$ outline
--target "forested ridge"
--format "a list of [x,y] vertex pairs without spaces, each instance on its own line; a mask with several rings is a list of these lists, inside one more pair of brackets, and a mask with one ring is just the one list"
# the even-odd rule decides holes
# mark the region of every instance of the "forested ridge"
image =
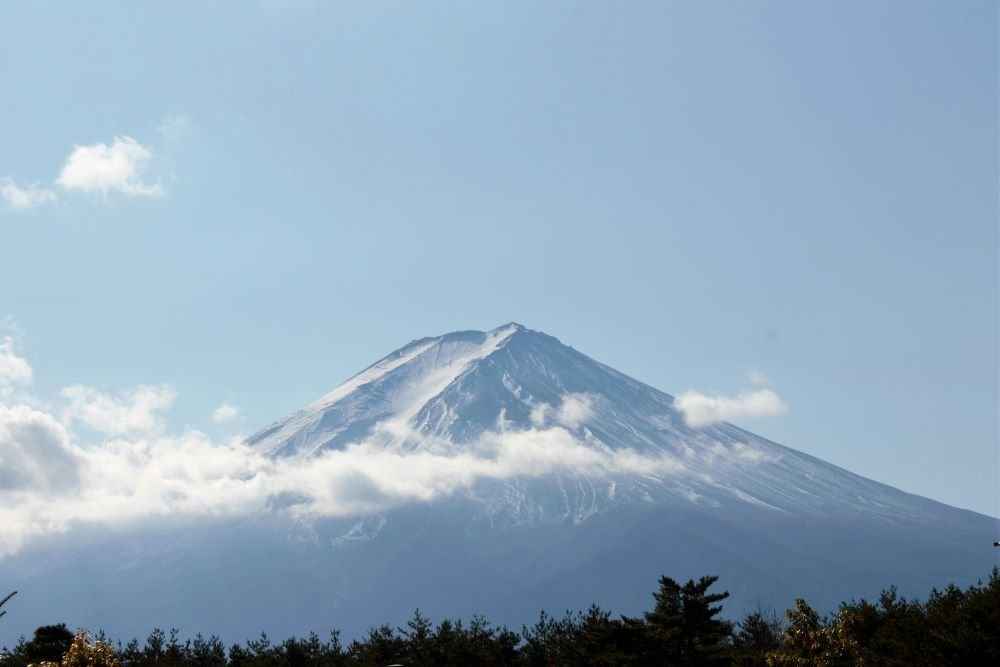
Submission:
[[995,568],[987,580],[963,590],[954,586],[932,590],[925,601],[904,599],[891,587],[874,600],[844,602],[836,613],[823,618],[802,599],[781,615],[769,610],[755,610],[734,623],[720,617],[727,591],[713,592],[718,577],[708,576],[682,583],[662,576],[650,610],[637,617],[615,616],[597,606],[556,617],[543,612],[535,622],[516,631],[492,625],[486,618],[432,621],[417,611],[404,627],[385,625],[373,628],[364,636],[345,643],[336,629],[324,638],[316,634],[274,642],[265,635],[227,648],[218,637],[199,634],[192,639],[179,639],[177,631],[154,630],[145,640],[115,641],[98,631],[93,637],[82,629],[75,634],[62,624],[39,627],[32,638],[0,652],[2,667],[299,667],[467,665],[557,666],[564,665],[670,666],[733,666],[1000,665],[1000,570]]

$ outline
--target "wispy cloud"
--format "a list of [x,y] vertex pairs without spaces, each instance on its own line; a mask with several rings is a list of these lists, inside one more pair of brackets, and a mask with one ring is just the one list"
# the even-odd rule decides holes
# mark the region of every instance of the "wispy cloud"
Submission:
[[762,372],[757,370],[751,370],[748,374],[748,378],[751,383],[758,386],[767,384],[769,380],[768,376]]
[[33,378],[33,372],[26,359],[17,355],[14,348],[15,344],[13,337],[5,335],[0,341],[0,398],[9,396],[15,385],[21,385],[30,384]]
[[36,184],[20,186],[8,178],[2,178],[0,182],[0,195],[11,210],[26,210],[56,200],[55,192]]
[[74,385],[63,389],[60,394],[70,402],[60,413],[61,420],[68,425],[78,422],[99,433],[117,436],[160,433],[165,424],[161,413],[171,406],[177,394],[170,385],[143,385],[117,395],[111,395],[83,385]]
[[769,389],[761,389],[753,391],[743,392],[733,398],[722,395],[707,395],[690,389],[674,398],[674,407],[682,412],[686,423],[693,427],[700,427],[740,418],[755,418],[781,415],[789,411],[787,404],[774,392]]
[[182,137],[188,129],[191,122],[190,117],[184,114],[174,114],[164,118],[156,127],[157,132],[168,141],[176,141]]
[[[153,158],[153,151],[130,136],[117,136],[109,144],[77,145],[68,155],[54,183],[65,191],[74,191],[98,195],[105,199],[115,196],[124,197],[156,197],[166,195],[163,187],[157,182],[149,180],[147,170]],[[9,177],[1,177],[0,182],[0,196],[10,210],[25,211],[55,201],[58,194],[51,188],[37,183],[29,184],[19,184]],[[156,130],[167,142],[174,141],[182,135],[189,121],[185,115],[169,116]]]
[[600,400],[596,395],[585,393],[569,393],[555,406],[543,402],[535,405],[530,415],[531,423],[537,427],[557,425],[575,429],[593,416],[595,404]]
[[240,411],[237,406],[228,401],[226,401],[217,407],[212,414],[212,420],[218,424],[222,424],[230,422],[240,417]]
[[151,151],[129,136],[117,136],[110,145],[102,143],[86,146],[76,146],[67,158],[56,181],[64,189],[99,194],[104,197],[111,195],[132,196],[159,196],[165,193],[160,185],[144,182],[144,171],[152,156]]

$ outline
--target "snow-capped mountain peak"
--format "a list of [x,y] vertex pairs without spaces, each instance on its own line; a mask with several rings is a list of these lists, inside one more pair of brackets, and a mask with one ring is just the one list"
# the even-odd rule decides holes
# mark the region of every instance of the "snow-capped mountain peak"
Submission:
[[489,331],[462,331],[414,341],[373,364],[316,401],[252,436],[248,443],[273,456],[312,456],[357,444],[403,452],[433,448],[435,454],[476,450],[481,441],[496,442],[508,434],[568,434],[579,447],[593,450],[604,463],[600,471],[566,468],[553,478],[543,500],[523,488],[524,479],[491,480],[506,490],[484,491],[488,481],[477,485],[479,496],[500,513],[584,517],[602,507],[629,502],[688,503],[709,507],[755,506],[769,511],[796,514],[848,514],[862,511],[893,519],[922,513],[926,502],[723,423],[695,429],[686,424],[672,397],[593,360],[549,335],[510,323]]
[[415,340],[373,364],[309,405],[251,437],[249,442],[264,451],[281,455],[311,453],[323,448],[349,442],[351,437],[358,439],[368,434],[356,427],[359,422],[372,426],[380,419],[412,419],[420,409],[479,361],[486,358],[509,341],[517,333],[526,331],[522,325],[510,323],[487,332],[464,331]]

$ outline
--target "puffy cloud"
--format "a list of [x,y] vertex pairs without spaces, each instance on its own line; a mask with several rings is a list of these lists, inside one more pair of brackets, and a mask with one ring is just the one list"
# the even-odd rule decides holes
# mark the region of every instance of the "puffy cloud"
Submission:
[[33,374],[31,368],[26,359],[17,355],[14,350],[14,341],[12,337],[6,336],[0,339],[0,397],[8,396],[15,385],[28,384],[32,381]]
[[600,397],[587,393],[569,393],[564,396],[557,407],[543,402],[534,406],[530,415],[530,419],[535,426],[542,426],[553,423],[574,429],[593,417],[594,407]]
[[226,401],[220,405],[213,411],[212,416],[213,421],[219,424],[230,422],[240,417],[240,410],[230,402]]
[[48,189],[37,185],[18,186],[14,181],[8,178],[0,179],[0,194],[10,209],[18,210],[27,210],[52,201],[56,199],[55,193]]
[[32,491],[50,494],[70,491],[78,485],[80,460],[64,427],[50,415],[26,406],[17,406],[10,408],[0,405],[0,492],[21,491]]
[[69,404],[61,413],[62,422],[69,424],[78,421],[97,432],[112,435],[145,434],[161,432],[163,428],[162,412],[171,406],[176,395],[172,387],[165,385],[143,385],[115,397],[85,386],[75,385],[62,389],[61,396],[69,400]]
[[682,393],[674,399],[674,407],[682,412],[686,423],[693,427],[700,427],[723,421],[746,417],[764,417],[781,415],[787,412],[789,408],[777,394],[767,388],[749,392],[744,392],[735,397],[729,397],[721,395],[707,395],[693,390]]
[[76,146],[67,158],[56,182],[65,189],[101,194],[104,198],[112,194],[127,196],[158,196],[165,193],[159,184],[151,184],[143,181],[143,173],[152,156],[151,151],[129,136],[115,137],[111,145],[100,143],[89,146]]
[[572,393],[565,396],[561,402],[556,414],[556,420],[561,424],[574,429],[593,417],[593,409],[596,397],[590,394],[580,393]]

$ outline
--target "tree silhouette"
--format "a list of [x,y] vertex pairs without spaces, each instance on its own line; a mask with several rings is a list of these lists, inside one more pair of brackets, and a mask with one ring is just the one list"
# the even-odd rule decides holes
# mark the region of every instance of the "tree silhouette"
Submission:
[[660,580],[660,590],[654,594],[655,604],[653,611],[643,614],[648,628],[649,647],[653,656],[670,664],[707,666],[728,664],[728,639],[733,632],[730,622],[714,618],[722,611],[722,606],[717,604],[729,596],[728,592],[708,593],[708,589],[718,580],[718,576],[703,576],[698,581],[690,580],[683,585],[664,575]]
[[25,654],[29,662],[60,662],[73,643],[74,635],[63,622],[55,625],[41,626],[35,630],[32,640],[25,645]]

